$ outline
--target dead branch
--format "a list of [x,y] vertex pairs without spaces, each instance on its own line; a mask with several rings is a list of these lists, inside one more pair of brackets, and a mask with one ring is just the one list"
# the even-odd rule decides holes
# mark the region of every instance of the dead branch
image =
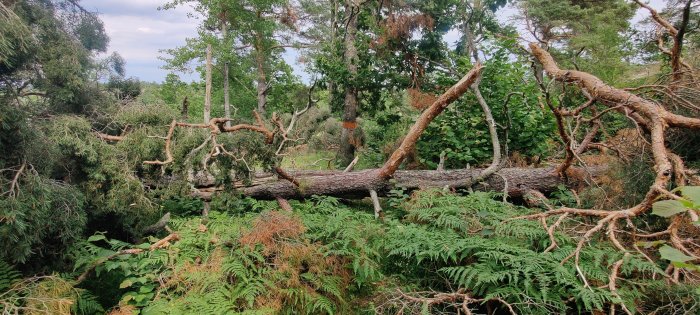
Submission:
[[26,167],[27,165],[26,159],[25,161],[23,161],[18,170],[15,174],[10,184],[10,188],[8,192],[10,196],[10,197],[15,198],[19,193],[19,179]]
[[[609,278],[608,289],[621,301],[622,300],[617,291],[617,286],[616,284],[620,268],[624,262],[624,259],[629,256],[629,252],[624,254],[623,258],[614,263]],[[632,315],[628,308],[624,304],[624,303],[620,301],[620,305],[625,314]],[[615,305],[611,305],[611,314],[614,314]]]
[[417,309],[419,310],[426,306],[430,308],[437,305],[447,305],[451,306],[465,314],[473,314],[469,306],[473,304],[480,304],[491,301],[498,302],[506,308],[510,314],[517,314],[512,306],[504,300],[500,298],[493,298],[489,299],[479,298],[473,298],[467,293],[465,289],[460,289],[455,292],[448,293],[436,292],[421,292],[405,293],[398,288],[394,297],[390,297],[387,304],[403,305],[403,308]]
[[672,36],[677,36],[678,31],[672,24],[662,17],[660,15],[657,11],[648,5],[644,3],[640,0],[632,0],[636,3],[641,7],[649,11],[653,20],[668,31]]
[[501,145],[499,139],[495,121],[490,107],[480,92],[479,86],[481,78],[479,76],[471,88],[484,114],[484,117],[487,124],[491,140],[493,154],[491,163],[478,177],[471,180],[469,186],[473,183],[478,182],[494,174],[504,167],[504,164],[500,161],[502,160]]
[[121,141],[125,138],[122,136],[116,136],[103,133],[99,132],[96,133],[96,134],[98,138],[102,139],[102,140],[118,142],[119,141]]
[[278,119],[274,119],[275,113],[273,113],[273,120],[278,127],[283,138],[275,154],[280,156],[287,142],[296,140],[289,139],[289,135],[292,131],[295,126],[298,119],[304,114],[313,106],[315,105],[317,101],[313,99],[313,91],[317,85],[317,81],[314,81],[308,91],[308,99],[306,107],[300,110],[295,109],[293,114],[287,127],[285,128],[279,118]]
[[144,161],[143,164],[154,165],[165,165],[173,162],[174,160],[171,149],[172,143],[172,138],[176,127],[184,127],[195,128],[210,129],[211,133],[211,138],[207,138],[206,142],[211,141],[217,145],[215,145],[213,150],[225,151],[221,146],[216,143],[216,135],[223,133],[234,132],[242,130],[247,130],[264,134],[266,143],[269,144],[273,143],[275,133],[267,128],[259,114],[254,110],[254,115],[258,125],[240,124],[229,127],[223,125],[231,119],[223,118],[214,118],[210,119],[208,124],[179,123],[175,120],[173,120],[167,134],[163,139],[165,140],[165,148],[166,160],[162,161],[158,160],[150,161]]
[[684,7],[683,11],[681,24],[678,29],[677,34],[674,35],[674,44],[671,50],[671,63],[673,74],[672,85],[680,81],[682,76],[681,69],[681,57],[684,38],[687,28],[689,21],[690,11],[693,0],[687,0],[686,4]]
[[[579,266],[580,252],[592,236],[607,227],[608,237],[613,245],[622,252],[628,252],[624,246],[616,236],[618,220],[625,219],[631,222],[629,218],[645,213],[657,199],[678,197],[666,190],[673,175],[683,174],[683,164],[679,157],[666,148],[665,130],[670,127],[680,127],[700,130],[700,119],[682,116],[670,112],[658,104],[622,90],[609,86],[593,75],[579,71],[559,69],[556,63],[549,53],[535,44],[530,44],[532,54],[542,65],[547,74],[558,82],[575,84],[586,94],[611,110],[622,111],[636,123],[641,122],[650,139],[656,177],[653,183],[642,202],[628,209],[616,211],[612,210],[580,209],[563,207],[532,215],[520,217],[520,219],[541,219],[557,215],[595,216],[600,218],[592,228],[587,229],[580,239],[574,251],[562,261],[562,265],[572,257],[577,271],[586,287],[590,287],[585,275]],[[674,218],[667,232],[657,233],[653,236],[669,235],[671,244],[677,249],[697,259],[684,245],[678,234],[676,227],[683,217],[679,215]],[[617,272],[625,260],[621,260],[614,265],[610,278],[609,289],[616,295],[616,286]],[[566,143],[571,145],[571,140],[562,127],[561,114],[557,109],[550,106],[558,120],[559,129]],[[598,127],[594,125],[583,141],[589,146]],[[591,122],[597,121],[607,110],[602,113],[594,116]],[[554,229],[547,228],[545,223],[545,228],[551,237]],[[623,311],[629,312],[624,305],[620,305]],[[639,115],[635,118],[631,117],[630,113]],[[674,278],[679,273],[675,270]],[[635,244],[635,249],[639,250]]]
[[370,195],[373,205],[375,217],[375,219],[379,219],[382,215],[382,209],[379,200],[377,192],[374,190],[370,190]]
[[[614,88],[606,84],[596,77],[587,73],[573,70],[560,70],[550,54],[535,44],[530,44],[531,52],[543,66],[546,72],[556,80],[565,83],[574,83],[604,105],[611,107],[621,105],[625,108],[636,113],[641,116],[647,127],[649,129],[656,172],[656,180],[643,202],[636,206],[621,212],[617,215],[626,216],[634,216],[647,210],[659,195],[659,188],[665,187],[671,177],[673,168],[665,144],[665,138],[664,133],[667,127],[682,127],[694,129],[700,129],[700,119],[687,117],[672,113],[655,103],[637,96],[626,91]],[[610,212],[604,211],[595,215],[608,216]]]
[[293,209],[288,201],[288,200],[285,199],[281,197],[276,197],[277,202],[281,209],[286,211],[289,212],[293,212]]
[[170,212],[168,212],[160,218],[156,223],[147,227],[143,230],[143,234],[145,235],[157,233],[159,231],[165,228],[170,220],[171,216]]
[[296,179],[283,170],[281,167],[275,167],[275,171],[280,177],[281,178],[286,180],[294,184],[294,185],[298,187],[300,186],[300,182]]
[[358,163],[360,157],[359,155],[355,157],[351,162],[344,170],[344,172],[351,172],[354,168],[357,163]]
[[153,161],[144,161],[144,164],[153,165],[164,165],[173,162],[174,158],[171,151],[171,147],[172,139],[174,132],[175,128],[178,124],[176,120],[173,120],[170,126],[167,134],[165,138],[165,146],[166,160],[164,161],[157,160]]
[[440,114],[444,109],[467,91],[477,79],[481,73],[482,65],[476,64],[473,69],[468,72],[462,79],[443,94],[431,105],[424,111],[411,128],[400,145],[392,154],[381,169],[378,176],[383,179],[388,179],[394,174],[406,157],[413,149],[420,136],[432,120]]

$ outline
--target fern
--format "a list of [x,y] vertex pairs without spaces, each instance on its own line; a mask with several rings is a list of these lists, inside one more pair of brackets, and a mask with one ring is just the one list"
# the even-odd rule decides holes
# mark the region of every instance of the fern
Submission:
[[0,293],[7,291],[12,285],[12,284],[21,279],[21,274],[12,267],[12,266],[1,260],[0,261]]
[[[271,212],[234,214],[212,211],[208,219],[192,218],[174,218],[171,224],[181,238],[166,249],[119,257],[101,267],[103,272],[119,271],[126,293],[123,298],[145,314],[191,313],[224,314],[346,314],[373,310],[373,298],[400,285],[407,291],[453,291],[461,288],[475,298],[500,299],[509,303],[521,314],[590,313],[607,310],[611,304],[624,303],[629,310],[643,310],[640,304],[650,293],[649,288],[661,282],[654,276],[663,272],[657,265],[634,253],[623,255],[610,246],[605,239],[592,239],[580,254],[579,269],[570,260],[562,266],[561,261],[572,253],[578,240],[563,233],[555,234],[558,248],[544,253],[551,241],[539,222],[524,220],[502,221],[507,218],[531,213],[531,210],[493,200],[494,194],[475,193],[465,197],[433,191],[417,192],[404,206],[407,215],[403,220],[387,217],[383,223],[375,220],[372,214],[349,207],[330,197],[316,197],[305,203],[293,202],[294,213]],[[122,248],[135,246],[94,236],[93,241],[83,245],[81,252],[92,258],[79,263],[84,265]],[[619,259],[625,259],[619,273],[617,295],[606,289],[610,269]],[[450,312],[449,306],[423,305],[423,311]],[[294,233],[263,233],[285,226],[293,227]],[[587,287],[581,279],[582,273],[591,285]],[[421,305],[411,309],[420,313]],[[106,242],[108,248],[97,246]],[[571,223],[564,220],[562,227]],[[148,247],[149,243],[136,246]]]
[[103,314],[105,311],[101,304],[98,302],[98,298],[88,290],[80,289],[76,289],[76,302],[72,306],[72,313],[82,315]]
[[[541,252],[549,243],[549,238],[539,222],[520,220],[501,222],[505,218],[526,214],[531,211],[493,200],[493,195],[478,193],[463,197],[437,192],[421,192],[407,205],[408,223],[390,231],[387,240],[388,252],[396,270],[405,278],[421,280],[421,286],[435,290],[451,290],[455,287],[466,288],[473,294],[487,299],[500,298],[514,305],[520,314],[533,314],[564,313],[570,311],[569,301],[575,301],[579,312],[590,312],[603,309],[612,302],[621,302],[609,290],[593,288],[585,286],[572,262],[562,266],[561,261],[573,251],[574,240],[563,234],[556,235],[560,247],[549,253]],[[590,282],[606,284],[608,280],[609,270],[623,255],[601,241],[585,248],[581,253],[580,268]],[[635,255],[628,255],[621,271],[621,275],[651,275],[662,272],[657,266]],[[634,304],[636,287],[632,284],[628,284],[618,290],[625,303]],[[448,287],[440,280],[444,276],[450,282]]]

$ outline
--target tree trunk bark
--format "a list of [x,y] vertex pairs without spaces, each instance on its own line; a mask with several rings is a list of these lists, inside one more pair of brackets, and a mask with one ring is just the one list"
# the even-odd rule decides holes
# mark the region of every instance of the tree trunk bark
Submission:
[[266,75],[264,65],[265,60],[264,55],[265,54],[264,50],[262,34],[257,30],[255,34],[256,40],[255,48],[256,52],[256,56],[257,76],[258,74],[257,83],[257,92],[258,112],[264,116],[266,108],[267,96],[267,91],[268,87]]
[[[511,197],[522,197],[527,191],[534,190],[542,192],[550,192],[556,190],[559,185],[575,186],[583,183],[583,178],[588,175],[595,176],[605,173],[606,167],[590,167],[585,172],[579,168],[572,169],[578,176],[571,176],[567,179],[560,177],[552,166],[548,168],[504,168],[496,174],[470,187],[465,186],[481,174],[484,169],[469,169],[440,171],[428,170],[413,170],[397,171],[391,179],[383,179],[379,175],[382,169],[372,169],[355,172],[331,171],[286,171],[288,175],[299,182],[299,187],[285,179],[278,178],[272,174],[257,174],[251,186],[246,186],[241,182],[234,184],[245,195],[256,199],[273,200],[277,198],[292,199],[302,199],[317,195],[335,196],[350,199],[369,197],[372,189],[379,195],[384,196],[392,189],[401,188],[408,190],[449,187],[454,189],[469,188],[479,191],[505,192]],[[213,193],[224,188],[214,186],[214,179],[212,177],[193,184],[200,189],[192,195],[205,199],[210,199]]]
[[[229,87],[229,65],[230,67],[228,60],[224,64],[224,104],[225,118],[230,120],[231,116],[230,104]],[[226,21],[223,21],[222,26],[222,30],[223,39],[226,43],[228,39],[228,29]],[[225,124],[226,127],[231,127],[231,121],[227,121]]]
[[357,74],[357,49],[355,45],[358,22],[358,11],[359,9],[353,0],[346,0],[345,7],[346,14],[349,14],[344,44],[345,48],[344,61],[350,75],[349,82],[346,83],[343,118],[339,156],[341,165],[346,165],[353,160],[358,141],[355,134],[358,105],[357,94],[358,92],[354,82]]
[[[331,47],[332,47],[330,51],[331,57],[335,57],[336,53],[337,32],[338,2],[337,0],[332,0],[332,8],[330,22],[330,33]],[[328,103],[331,104],[334,98],[336,91],[336,83],[333,78],[328,78],[327,86],[328,96]]]
[[183,121],[187,121],[188,119],[189,107],[189,103],[188,96],[185,96],[182,103],[181,116]]
[[210,43],[207,47],[206,56],[206,83],[205,92],[204,117],[204,123],[208,124],[211,118],[211,100],[212,78],[212,47]]
[[[224,75],[224,102],[225,118],[227,119],[231,119],[230,99],[229,92],[229,62],[225,62]],[[227,121],[225,124],[226,127],[231,127],[231,121]]]

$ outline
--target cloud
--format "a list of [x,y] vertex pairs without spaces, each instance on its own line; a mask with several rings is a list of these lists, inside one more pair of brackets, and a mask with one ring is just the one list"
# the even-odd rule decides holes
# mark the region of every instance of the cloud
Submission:
[[[186,5],[167,10],[157,10],[169,1],[163,0],[84,0],[80,3],[88,10],[98,12],[105,25],[106,31],[110,38],[109,55],[116,50],[126,61],[127,76],[134,76],[145,81],[163,82],[168,72],[160,68],[165,64],[157,58],[163,55],[158,51],[185,45],[185,38],[193,38],[197,36],[198,15],[191,6]],[[283,53],[283,58],[291,65],[295,73],[301,77],[303,81],[308,81],[308,75],[303,70],[303,66],[297,62],[298,52],[293,50],[289,50]],[[190,74],[180,74],[181,79],[189,81],[200,79],[197,72]]]
[[[166,70],[161,69],[163,62],[157,58],[162,55],[158,50],[172,48],[184,45],[185,39],[197,36],[197,28],[198,22],[188,17],[188,13],[193,13],[193,9],[185,6],[170,10],[158,10],[159,6],[163,5],[166,1],[152,0],[82,0],[82,4],[86,9],[98,12],[105,25],[106,31],[110,38],[109,54],[115,51],[124,57],[127,63],[127,75],[137,77],[145,81],[162,82],[167,74]],[[194,79],[194,77],[184,75],[188,79]]]

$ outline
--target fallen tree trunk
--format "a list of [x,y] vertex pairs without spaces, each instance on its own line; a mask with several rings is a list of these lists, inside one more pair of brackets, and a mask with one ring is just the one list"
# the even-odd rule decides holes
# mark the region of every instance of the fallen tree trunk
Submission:
[[[556,174],[555,167],[549,168],[505,168],[481,182],[476,183],[471,187],[466,186],[479,176],[484,169],[469,169],[436,171],[432,170],[410,170],[396,171],[391,179],[383,179],[378,175],[381,169],[373,169],[347,173],[340,171],[287,171],[288,175],[294,178],[299,184],[298,186],[286,179],[278,178],[271,174],[258,174],[251,184],[245,186],[242,182],[235,185],[243,195],[258,199],[273,200],[279,197],[286,199],[301,199],[317,195],[325,195],[352,199],[368,197],[372,189],[384,197],[391,189],[400,188],[410,190],[430,188],[442,188],[446,186],[456,189],[469,188],[480,191],[506,192],[511,197],[520,197],[530,190],[545,192],[551,192],[561,185],[576,186],[583,183],[585,177],[599,175],[605,171],[605,167],[592,167],[584,171],[579,168],[572,169],[572,173],[581,175],[564,178]],[[220,187],[214,187],[212,181],[198,183],[199,188],[192,195],[208,200],[216,192],[224,189]]]

